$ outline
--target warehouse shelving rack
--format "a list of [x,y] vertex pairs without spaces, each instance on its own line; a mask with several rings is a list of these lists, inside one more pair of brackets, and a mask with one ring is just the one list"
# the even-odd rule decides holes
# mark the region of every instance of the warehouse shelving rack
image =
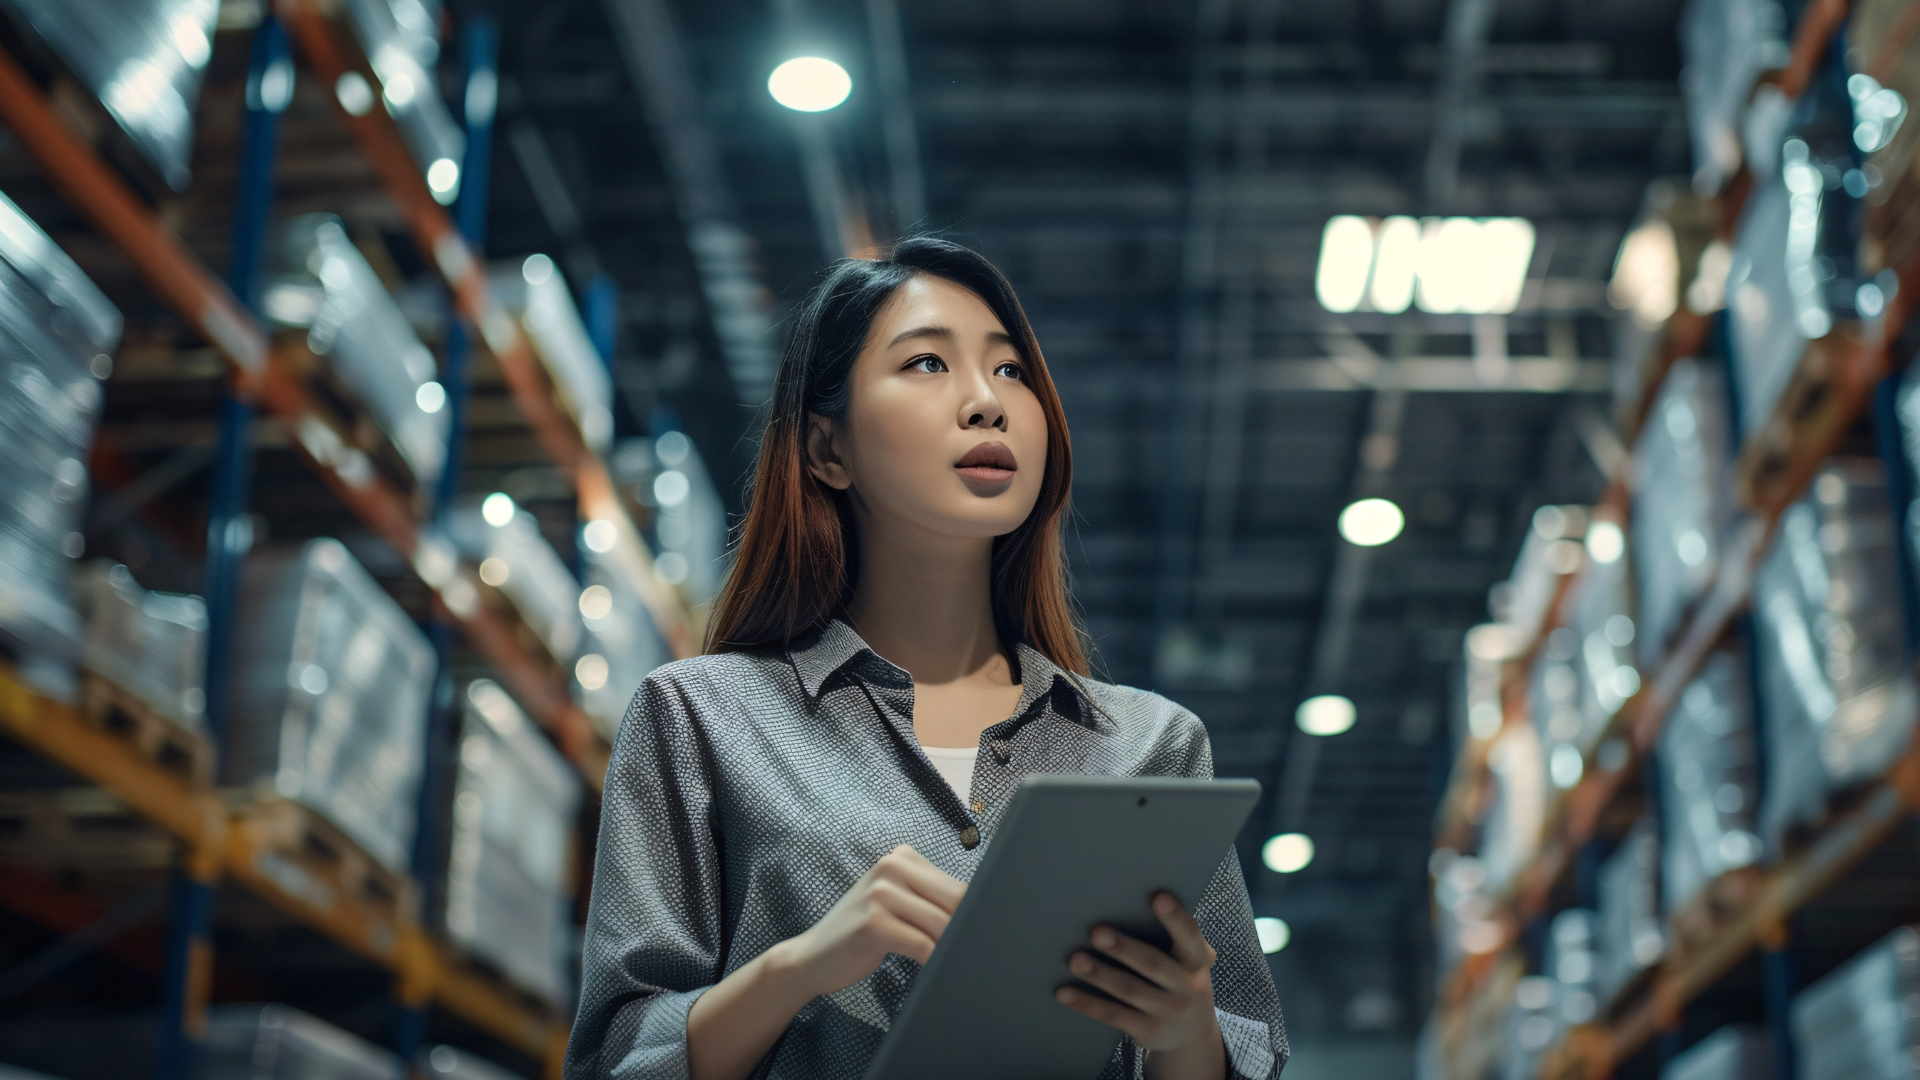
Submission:
[[[1773,412],[1744,435],[1733,478],[1743,510],[1731,526],[1716,578],[1638,692],[1624,704],[1596,746],[1621,739],[1631,752],[1609,769],[1590,754],[1578,782],[1548,805],[1541,848],[1495,916],[1503,937],[1492,949],[1468,957],[1442,981],[1436,1004],[1442,1043],[1465,1036],[1510,968],[1501,963],[1527,924],[1549,912],[1551,894],[1580,849],[1599,834],[1603,813],[1637,778],[1641,761],[1655,745],[1666,717],[1711,650],[1729,634],[1748,603],[1754,578],[1778,520],[1866,413],[1877,389],[1896,369],[1891,347],[1913,313],[1920,290],[1920,251],[1896,268],[1899,286],[1877,326],[1842,325],[1809,345]],[[1854,867],[1920,809],[1920,742],[1918,737],[1889,770],[1832,820],[1805,849],[1751,877],[1738,911],[1658,964],[1634,1001],[1617,1003],[1611,1019],[1575,1027],[1542,1057],[1540,1080],[1600,1080],[1661,1033],[1676,1028],[1685,1007],[1756,951],[1777,954],[1788,945],[1788,920]],[[1775,79],[1782,93],[1794,100],[1807,88],[1847,21],[1849,0],[1813,0],[1796,26],[1788,65]],[[1665,327],[1638,397],[1620,418],[1630,434],[1644,420],[1669,366],[1706,345],[1713,317],[1681,306]],[[1469,831],[1476,791],[1486,782],[1486,740],[1470,740],[1443,799],[1437,830],[1439,846],[1456,845]],[[1531,651],[1503,664],[1500,698],[1504,725],[1527,723],[1524,686]],[[1753,182],[1744,164],[1722,191],[1719,239],[1730,240]],[[1597,517],[1625,523],[1630,503],[1630,462],[1621,461],[1595,511]],[[1566,622],[1563,604],[1577,577],[1563,578],[1540,636]]]
[[[415,512],[407,496],[377,475],[327,419],[243,303],[163,222],[71,126],[15,60],[0,49],[0,116],[70,204],[123,253],[146,284],[228,363],[234,401],[272,413],[291,432],[302,455],[345,507],[406,559],[434,594],[436,614],[456,626],[594,788],[603,781],[608,749],[545,662],[522,647],[511,624],[478,602],[477,577]],[[165,986],[173,1022],[190,1026],[207,999],[211,960],[204,941],[213,882],[224,877],[392,974],[401,1006],[417,1011],[431,1001],[558,1073],[568,1028],[565,1019],[472,972],[409,918],[395,919],[338,895],[326,906],[292,893],[261,869],[243,826],[213,789],[196,789],[0,667],[0,731],[103,789],[182,843],[188,888],[203,908],[197,925],[176,915]],[[469,338],[489,348],[543,450],[571,481],[583,519],[613,522],[616,539],[610,558],[630,578],[672,653],[686,657],[698,649],[696,620],[678,593],[655,573],[647,547],[616,492],[610,473],[555,403],[524,331],[488,291],[484,264],[428,189],[389,114],[377,108],[354,115],[341,107],[340,114],[428,262],[444,279]],[[332,89],[348,71],[358,72],[379,99],[382,85],[335,6],[312,0],[281,0],[265,24],[275,33],[284,25],[313,73]],[[245,167],[265,171],[253,223],[243,214],[236,228],[236,249],[250,243],[256,266],[271,193],[272,144]],[[229,472],[244,477],[244,423],[223,415],[223,442],[241,464]]]

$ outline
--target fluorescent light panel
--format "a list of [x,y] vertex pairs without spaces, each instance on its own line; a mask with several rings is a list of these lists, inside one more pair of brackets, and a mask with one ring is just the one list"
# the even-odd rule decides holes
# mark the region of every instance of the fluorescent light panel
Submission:
[[1399,215],[1378,220],[1343,214],[1329,219],[1324,229],[1316,278],[1316,294],[1323,307],[1338,314],[1363,309],[1397,314],[1412,305],[1430,313],[1505,314],[1515,310],[1525,283],[1536,237],[1532,224],[1523,218],[1413,218]]

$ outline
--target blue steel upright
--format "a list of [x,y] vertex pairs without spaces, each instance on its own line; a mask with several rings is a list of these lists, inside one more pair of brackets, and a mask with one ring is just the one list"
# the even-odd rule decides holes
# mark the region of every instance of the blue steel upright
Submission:
[[[466,128],[466,146],[459,193],[453,208],[456,225],[477,259],[482,257],[493,123],[497,100],[497,25],[490,17],[476,16],[465,24],[462,35],[463,99],[459,104]],[[442,618],[426,627],[439,661],[428,724],[412,868],[427,907],[437,907],[442,895],[438,874],[438,838],[448,796],[448,774],[460,721],[452,668],[454,628]],[[466,444],[471,340],[456,313],[449,319],[444,345],[442,382],[447,394],[447,455],[436,487],[432,510],[434,526],[439,525],[459,494]],[[427,1003],[402,999],[394,1024],[395,1049],[404,1061],[413,1061],[425,1041],[428,1024]]]
[[[204,593],[208,622],[205,679],[205,719],[210,740],[218,752],[229,716],[229,678],[240,567],[253,541],[247,509],[252,476],[252,407],[229,390],[222,402],[209,508]],[[259,311],[260,274],[273,197],[279,118],[292,97],[294,71],[288,37],[278,20],[269,15],[254,32],[246,92],[247,109],[228,287],[249,310]],[[195,979],[208,977],[214,885],[197,875],[176,867],[172,884],[156,1065],[158,1080],[187,1080],[195,1074],[195,1037],[203,1002],[195,999]]]

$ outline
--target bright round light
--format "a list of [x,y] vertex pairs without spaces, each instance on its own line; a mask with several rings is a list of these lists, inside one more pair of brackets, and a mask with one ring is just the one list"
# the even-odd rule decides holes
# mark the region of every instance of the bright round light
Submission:
[[445,389],[441,384],[435,381],[429,381],[420,385],[416,391],[416,403],[422,412],[430,414],[437,413],[444,407],[447,397]]
[[1337,735],[1352,729],[1356,720],[1356,708],[1352,701],[1340,695],[1320,695],[1303,701],[1296,711],[1296,723],[1304,733],[1319,736]]
[[482,581],[491,586],[498,587],[504,585],[510,578],[510,565],[503,559],[496,556],[484,559],[479,568],[479,575]]
[[597,519],[587,523],[583,530],[583,539],[586,546],[593,552],[604,553],[611,551],[617,542],[617,529],[613,521],[602,519]]
[[1588,553],[1599,564],[1610,564],[1618,560],[1624,552],[1625,542],[1623,533],[1618,524],[1607,520],[1598,520],[1589,527],[1585,540]]
[[579,609],[582,616],[589,621],[596,621],[607,617],[611,612],[613,604],[612,597],[609,589],[602,585],[592,585],[582,592],[579,599]]
[[803,112],[818,112],[832,109],[845,101],[852,90],[852,81],[846,70],[834,61],[818,57],[798,57],[784,62],[774,69],[768,80],[768,91],[776,102],[790,109]]
[[575,667],[575,676],[582,687],[590,691],[597,690],[605,685],[609,674],[609,665],[604,657],[596,653],[588,653],[578,660]]
[[1274,836],[1262,846],[1262,860],[1267,867],[1277,873],[1295,873],[1310,864],[1314,855],[1314,845],[1310,838],[1300,833],[1285,833]]
[[1584,773],[1584,762],[1578,749],[1570,743],[1562,743],[1554,747],[1549,757],[1549,776],[1555,786],[1561,789],[1570,789],[1578,783]]
[[669,507],[677,505],[687,498],[691,490],[690,480],[685,474],[677,470],[669,470],[661,473],[656,477],[653,486],[653,493],[659,505]]
[[527,257],[523,262],[522,271],[523,278],[529,283],[535,285],[543,284],[551,278],[555,267],[549,256],[537,253]]
[[1338,529],[1344,539],[1358,546],[1369,547],[1382,545],[1396,538],[1402,532],[1405,522],[1404,514],[1396,504],[1384,498],[1369,498],[1354,502],[1343,510],[1338,520]]
[[505,493],[495,492],[486,497],[482,504],[481,510],[483,518],[487,523],[495,527],[503,527],[513,520],[516,513],[516,507],[513,499]]
[[1286,948],[1290,941],[1290,927],[1284,920],[1273,917],[1259,917],[1254,920],[1257,937],[1263,953],[1268,954],[1276,953]]
[[450,158],[443,157],[435,160],[429,167],[426,174],[427,183],[436,201],[444,205],[451,203],[457,193],[460,177],[460,169],[458,164]]

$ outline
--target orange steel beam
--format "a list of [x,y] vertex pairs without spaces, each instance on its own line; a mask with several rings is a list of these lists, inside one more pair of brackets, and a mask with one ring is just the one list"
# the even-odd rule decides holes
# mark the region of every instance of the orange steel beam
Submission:
[[243,372],[257,373],[265,366],[267,338],[233,295],[100,157],[65,124],[39,89],[9,53],[0,48],[0,117],[39,161],[61,194],[124,252],[148,286]]
[[[475,256],[443,207],[435,201],[390,115],[377,105],[360,115],[339,111],[385,188],[407,220],[417,246],[442,275],[453,294],[456,309],[498,361],[507,384],[547,455],[572,478],[584,517],[614,522],[620,538],[613,554],[632,579],[659,630],[677,657],[693,656],[700,648],[684,605],[672,588],[659,579],[637,529],[621,504],[605,466],[585,444],[573,423],[556,404],[543,369],[516,320],[489,295],[483,262]],[[326,85],[335,86],[347,73],[357,73],[375,88],[381,85],[371,68],[343,43],[322,5],[314,0],[280,0],[279,9],[301,50]]]

